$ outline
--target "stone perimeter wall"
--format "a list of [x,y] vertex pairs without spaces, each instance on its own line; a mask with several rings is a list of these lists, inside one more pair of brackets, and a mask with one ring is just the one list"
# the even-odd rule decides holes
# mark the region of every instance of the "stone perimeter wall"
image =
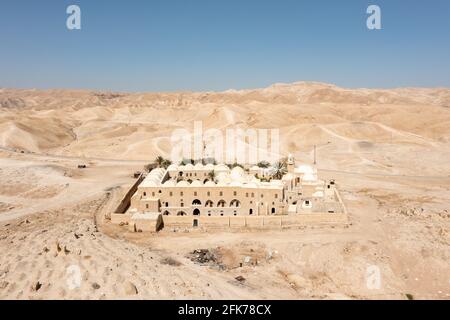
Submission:
[[[165,229],[194,228],[194,220],[197,221],[197,227],[203,229],[267,229],[279,229],[300,227],[306,225],[329,224],[343,224],[349,222],[345,213],[332,214],[326,213],[314,213],[312,214],[305,214],[278,216],[240,216],[218,217],[196,216],[162,216],[163,223]],[[130,232],[134,230],[134,223],[131,219],[131,216],[127,214],[113,214],[111,218],[112,223],[117,224],[128,224]]]

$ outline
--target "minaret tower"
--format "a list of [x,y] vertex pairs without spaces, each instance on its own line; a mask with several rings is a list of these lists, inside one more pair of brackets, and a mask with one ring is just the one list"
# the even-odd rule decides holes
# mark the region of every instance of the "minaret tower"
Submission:
[[295,160],[292,154],[289,154],[288,157],[287,161],[288,173],[294,173],[295,165]]

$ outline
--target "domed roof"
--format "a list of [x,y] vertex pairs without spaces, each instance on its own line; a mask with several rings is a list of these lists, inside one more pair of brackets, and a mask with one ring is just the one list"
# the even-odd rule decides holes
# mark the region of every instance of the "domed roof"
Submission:
[[176,186],[176,182],[173,180],[167,180],[163,185],[168,187],[172,187]]
[[171,164],[168,168],[167,170],[170,171],[178,171],[178,166],[174,164]]
[[309,173],[311,174],[316,172],[314,168],[312,166],[308,165],[299,165],[295,170],[296,173],[301,173],[305,174]]
[[185,170],[193,170],[194,168],[194,167],[191,163],[187,163],[189,164],[185,165]]
[[153,182],[155,181],[145,179],[142,183],[141,186],[142,187],[157,187],[157,183]]
[[203,170],[204,167],[202,163],[200,162],[199,162],[195,164],[194,168],[197,170]]
[[206,170],[212,170],[210,171],[214,170],[214,165],[210,163],[209,163],[205,165],[204,168]]
[[302,181],[308,182],[312,182],[317,181],[317,176],[315,174],[311,173],[305,173],[302,179]]
[[212,181],[207,181],[204,185],[204,186],[213,187],[217,185]]
[[192,182],[191,185],[191,186],[195,187],[199,187],[203,186],[203,183],[198,180],[196,180]]
[[255,165],[256,166],[253,166],[249,169],[252,171],[259,171],[261,168]]
[[218,184],[227,184],[231,182],[231,179],[229,174],[225,172],[222,172],[218,174],[217,177]]
[[178,182],[176,186],[179,187],[188,187],[191,185],[186,181],[181,181],[179,182]]
[[158,168],[151,171],[144,180],[142,184],[143,187],[151,187],[156,186],[160,184],[165,172],[164,169],[160,168]]
[[241,167],[237,166],[231,170],[230,177],[232,181],[237,182],[244,182],[245,178],[245,173],[243,169]]
[[244,169],[242,167],[238,166],[234,167],[231,171],[231,175],[239,175],[241,176],[245,174]]
[[183,171],[187,168],[186,167],[185,165],[182,165],[178,166],[178,168],[179,171]]
[[155,168],[157,169],[153,169],[150,173],[149,175],[155,175],[162,176],[165,172],[166,171],[162,168]]
[[320,198],[324,196],[324,192],[322,191],[318,191],[314,193],[313,196],[314,197]]
[[228,166],[227,166],[223,164],[220,164],[215,166],[215,171],[229,171],[229,170]]

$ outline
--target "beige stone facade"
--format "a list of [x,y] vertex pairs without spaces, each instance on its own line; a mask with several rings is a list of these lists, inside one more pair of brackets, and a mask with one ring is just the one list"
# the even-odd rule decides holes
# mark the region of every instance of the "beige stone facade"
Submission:
[[[291,156],[287,163],[288,171],[281,180],[272,180],[268,182],[262,182],[256,177],[269,176],[269,169],[262,169],[258,174],[255,166],[248,169],[238,166],[231,169],[225,165],[199,164],[193,165],[171,165],[167,170],[160,168],[154,169],[147,175],[131,198],[129,209],[122,219],[115,216],[113,220],[130,223],[135,226],[135,220],[142,223],[139,219],[140,215],[162,215],[164,226],[181,224],[196,227],[201,225],[239,226],[258,225],[271,222],[270,217],[280,217],[274,219],[272,224],[280,225],[290,220],[285,217],[307,216],[322,215],[329,216],[333,220],[332,214],[340,219],[346,214],[344,206],[340,198],[334,181],[325,181],[318,179],[316,168],[306,165],[295,166],[295,161]],[[258,219],[254,217],[267,217]]]

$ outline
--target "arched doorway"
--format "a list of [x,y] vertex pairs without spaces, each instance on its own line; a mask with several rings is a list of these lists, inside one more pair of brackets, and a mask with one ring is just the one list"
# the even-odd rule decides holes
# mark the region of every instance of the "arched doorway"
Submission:
[[249,209],[249,215],[252,215],[253,213],[253,209]]
[[205,207],[213,207],[213,202],[210,200],[208,200],[205,205]]
[[194,208],[193,215],[195,216],[199,216],[200,215],[200,211],[197,207],[195,210]]
[[232,200],[230,203],[230,207],[240,207],[240,201],[236,199]]

